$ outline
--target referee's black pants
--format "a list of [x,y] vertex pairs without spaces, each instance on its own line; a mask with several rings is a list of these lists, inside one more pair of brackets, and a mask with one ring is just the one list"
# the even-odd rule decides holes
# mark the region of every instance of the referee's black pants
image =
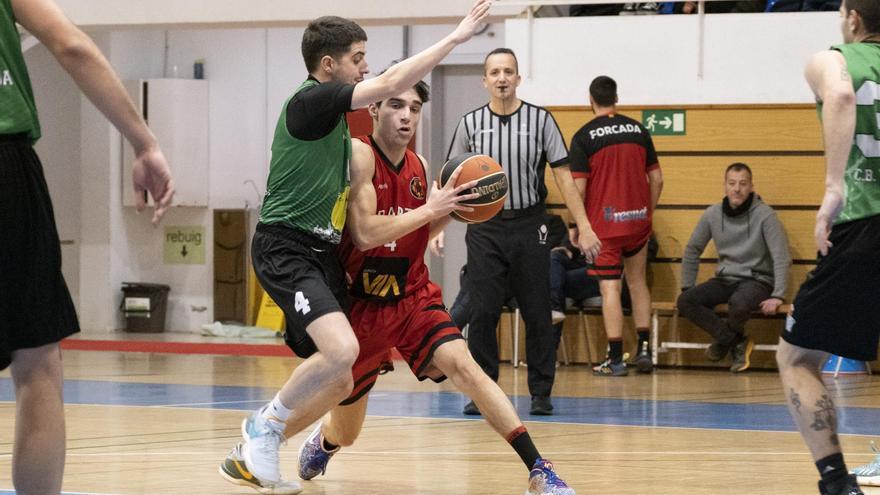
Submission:
[[466,234],[467,256],[467,272],[466,283],[471,299],[472,313],[468,329],[468,346],[472,355],[488,376],[497,382],[499,371],[498,341],[496,331],[506,294],[510,293],[515,297],[526,325],[526,355],[528,363],[528,385],[531,396],[550,396],[555,375],[556,351],[559,339],[551,324],[551,310],[549,294],[549,251],[544,212],[542,208],[516,218],[504,219],[500,215],[485,223],[469,225]]

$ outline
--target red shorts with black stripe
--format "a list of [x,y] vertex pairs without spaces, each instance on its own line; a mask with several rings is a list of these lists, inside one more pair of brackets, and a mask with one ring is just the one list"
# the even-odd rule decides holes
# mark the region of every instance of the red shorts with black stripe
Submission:
[[623,258],[628,258],[638,253],[647,243],[651,234],[650,226],[646,231],[627,236],[615,237],[604,239],[600,237],[602,247],[594,263],[587,266],[587,274],[592,277],[600,279],[621,279],[623,274]]
[[350,321],[360,346],[360,352],[352,370],[354,385],[352,393],[341,405],[352,404],[370,391],[380,373],[392,368],[391,363],[391,348],[396,348],[419,381],[430,378],[437,383],[447,378],[431,366],[431,360],[436,349],[445,342],[463,338],[461,332],[453,322],[443,303],[440,288],[430,281],[425,285],[398,301],[390,302],[373,302],[354,299],[351,308]]

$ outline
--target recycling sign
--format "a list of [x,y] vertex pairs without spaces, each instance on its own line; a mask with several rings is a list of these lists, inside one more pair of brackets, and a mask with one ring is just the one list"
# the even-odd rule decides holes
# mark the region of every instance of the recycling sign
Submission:
[[164,264],[205,264],[205,239],[203,226],[165,226],[164,249]]
[[642,125],[653,135],[659,135],[682,136],[686,135],[686,110],[644,110],[642,113]]

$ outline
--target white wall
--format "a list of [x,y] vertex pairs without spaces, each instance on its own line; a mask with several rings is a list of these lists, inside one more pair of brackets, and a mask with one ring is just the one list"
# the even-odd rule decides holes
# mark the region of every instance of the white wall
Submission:
[[[482,86],[482,65],[448,65],[435,72],[435,80],[442,77],[442,82],[434,86],[434,96],[443,109],[437,109],[438,114],[433,120],[439,130],[434,135],[440,146],[433,146],[432,165],[435,173],[439,173],[440,168],[445,161],[452,137],[462,115],[488,102],[488,95]],[[459,290],[459,270],[467,261],[467,252],[465,244],[466,224],[453,220],[445,230],[445,242],[444,257],[433,264],[432,269],[436,272],[439,265],[441,275],[432,272],[434,280],[443,285],[445,303],[450,306]]]
[[[119,299],[115,296],[119,286],[112,283],[117,262],[112,243],[112,232],[113,218],[121,213],[120,202],[114,202],[114,197],[120,197],[118,184],[122,175],[113,166],[113,141],[118,141],[118,134],[112,131],[96,109],[77,93],[76,100],[80,103],[80,192],[81,243],[80,252],[80,296],[77,308],[79,313],[81,326],[86,332],[93,330],[107,331],[118,327],[115,309]],[[99,47],[110,56],[110,34],[103,34],[94,38]],[[120,157],[115,156],[117,164]]]
[[590,80],[599,75],[608,75],[618,80],[621,105],[657,105],[759,103],[808,103],[814,101],[803,79],[803,68],[812,54],[842,41],[839,29],[839,15],[835,12],[783,14],[729,14],[705,15],[705,70],[703,79],[698,77],[698,16],[634,16],[614,17],[542,18],[534,21],[532,62],[530,74],[528,64],[528,20],[510,20],[506,21],[506,37],[510,46],[519,54],[523,73],[532,76],[523,80],[520,95],[541,105],[588,105],[587,90]]
[[210,138],[210,187],[209,192],[211,208],[224,209],[244,208],[246,203],[253,205],[256,201],[252,187],[244,183],[249,179],[264,186],[266,165],[268,159],[266,115],[267,74],[266,53],[266,34],[264,29],[242,29],[238,30],[212,30],[170,31],[168,38],[168,71],[171,76],[176,65],[179,77],[193,78],[193,62],[197,59],[205,59],[205,74],[210,84]]
[[[443,64],[482,64],[487,53],[495,48],[504,46],[505,34],[505,26],[501,24],[489,24],[483,32],[462,45],[457,46],[444,60]],[[431,46],[440,40],[456,27],[452,24],[413,26],[411,34],[411,45],[410,56]]]
[[[148,2],[141,0],[58,0],[59,5],[74,22],[88,27],[105,29],[119,29],[135,27],[157,29],[169,26],[196,28],[203,27],[228,27],[303,26],[312,19],[325,15],[335,15],[344,16],[367,24],[442,23],[455,21],[465,15],[473,4],[473,0],[448,0],[440,1],[418,0],[384,0],[380,2],[357,0],[335,0],[331,2],[317,2],[309,0],[251,0],[245,1],[191,0],[155,0]],[[491,16],[505,16],[516,15],[524,10],[523,6],[504,6],[500,2],[493,5]]]

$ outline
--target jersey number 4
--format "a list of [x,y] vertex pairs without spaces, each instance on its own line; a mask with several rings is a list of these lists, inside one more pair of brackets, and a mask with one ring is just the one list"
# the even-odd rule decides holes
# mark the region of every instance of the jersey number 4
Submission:
[[298,291],[295,295],[295,311],[302,313],[304,316],[310,312],[309,300],[305,298],[305,297],[302,291]]

